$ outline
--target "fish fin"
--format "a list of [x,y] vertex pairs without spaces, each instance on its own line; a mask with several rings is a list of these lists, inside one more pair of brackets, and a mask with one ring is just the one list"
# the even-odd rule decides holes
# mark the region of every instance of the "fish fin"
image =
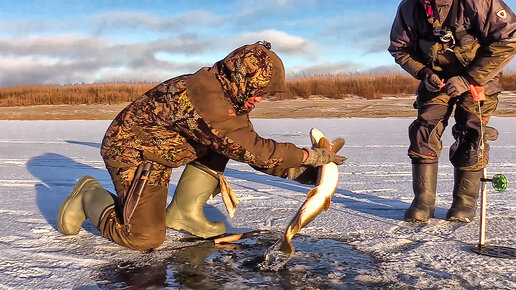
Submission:
[[329,150],[331,150],[331,146],[332,146],[330,142],[326,137],[321,137],[323,138],[319,139],[318,146],[316,147],[321,148],[323,148]]
[[331,149],[332,152],[337,153],[345,144],[345,139],[343,138],[338,138],[334,140],[333,140],[332,144]]
[[[343,138],[337,138],[330,142],[324,135],[321,131],[315,128],[312,128],[310,132],[311,142],[314,147],[323,148],[330,150],[335,153],[337,153],[345,144],[345,139]],[[326,139],[325,141],[322,140]]]
[[307,199],[311,198],[313,196],[318,193],[318,189],[319,188],[315,187],[314,188],[310,190],[307,194]]
[[[289,235],[290,233],[289,239],[292,239],[293,236],[302,229],[303,225],[302,218],[303,214],[306,210],[306,208],[303,208],[304,202],[303,204],[299,210],[298,214],[296,214],[296,219],[295,223],[291,224],[289,227]],[[310,193],[313,191],[310,191],[309,194],[310,196]],[[307,199],[308,201],[308,196]]]
[[329,210],[331,203],[331,197],[333,196],[329,195],[331,196],[327,196],[324,203],[324,210],[327,211]]

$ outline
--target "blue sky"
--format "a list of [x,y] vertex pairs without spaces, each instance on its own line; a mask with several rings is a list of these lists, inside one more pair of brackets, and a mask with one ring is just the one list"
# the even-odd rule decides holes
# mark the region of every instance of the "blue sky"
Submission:
[[[385,72],[400,71],[387,51],[390,28],[400,1],[394,0],[296,0],[271,0],[251,1],[247,0],[203,1],[126,0],[80,1],[49,0],[35,1],[11,1],[1,0],[0,21],[0,86],[39,84],[66,84],[123,81],[147,81],[158,82],[181,74],[194,72],[202,66],[210,66],[241,45],[263,40],[271,41],[273,49],[283,59],[288,75]],[[516,0],[506,0],[510,7],[516,6]],[[514,61],[509,65],[516,68]]]

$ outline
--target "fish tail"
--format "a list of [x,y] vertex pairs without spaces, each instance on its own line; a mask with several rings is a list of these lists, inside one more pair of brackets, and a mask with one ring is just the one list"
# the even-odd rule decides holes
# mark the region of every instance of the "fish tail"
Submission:
[[323,148],[329,150],[331,150],[331,146],[332,146],[330,142],[326,137],[323,137],[319,139],[318,146],[316,147],[321,148]]
[[324,204],[324,210],[327,211],[328,211],[328,208],[329,210],[331,204],[331,200],[332,196],[330,195],[328,196],[326,196]]
[[291,241],[293,237],[299,230],[299,226],[297,225],[295,226],[289,226],[283,237],[280,247],[280,250],[290,256],[294,253],[294,248],[291,242]]
[[283,240],[280,247],[280,251],[288,255],[289,257],[293,255],[294,251],[294,248],[290,240],[283,239]]

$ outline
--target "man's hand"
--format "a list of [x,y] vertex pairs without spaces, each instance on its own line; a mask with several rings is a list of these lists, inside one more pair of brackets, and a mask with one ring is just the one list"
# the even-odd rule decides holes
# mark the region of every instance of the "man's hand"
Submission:
[[316,167],[324,165],[328,163],[333,162],[338,165],[341,165],[346,159],[346,157],[338,155],[326,149],[320,148],[314,148],[312,149],[303,149],[308,152],[308,156],[303,164],[312,166]]
[[445,85],[444,80],[439,78],[440,77],[433,73],[426,75],[424,79],[424,83],[426,88],[429,92],[437,92],[441,90]]
[[456,76],[451,78],[446,82],[445,90],[446,94],[453,98],[461,95],[465,92],[469,91],[469,82],[464,77],[460,76]]

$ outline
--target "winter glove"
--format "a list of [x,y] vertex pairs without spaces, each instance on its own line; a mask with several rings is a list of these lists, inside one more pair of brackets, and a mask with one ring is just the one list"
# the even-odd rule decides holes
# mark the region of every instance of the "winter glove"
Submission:
[[346,159],[346,157],[338,155],[326,149],[320,148],[315,148],[309,149],[305,149],[308,153],[308,158],[302,163],[305,165],[310,165],[316,167],[324,165],[328,163],[332,162],[340,166]]
[[312,185],[316,183],[318,174],[318,169],[315,167],[307,165],[302,165],[302,166],[295,168],[289,168],[287,172],[287,178],[298,182],[302,184],[308,184]]
[[433,72],[433,70],[427,67],[423,67],[420,71],[417,72],[417,79],[422,80],[424,84],[426,89],[430,92],[437,92],[441,90],[444,86],[444,80],[441,80],[438,75]]
[[456,76],[449,79],[447,80],[445,88],[446,94],[453,98],[453,97],[457,97],[461,95],[465,92],[469,91],[469,82],[464,77],[460,76]]
[[445,85],[443,80],[440,79],[435,73],[431,73],[431,74],[426,75],[424,79],[424,83],[426,88],[429,92],[437,92],[441,90],[444,86]]

